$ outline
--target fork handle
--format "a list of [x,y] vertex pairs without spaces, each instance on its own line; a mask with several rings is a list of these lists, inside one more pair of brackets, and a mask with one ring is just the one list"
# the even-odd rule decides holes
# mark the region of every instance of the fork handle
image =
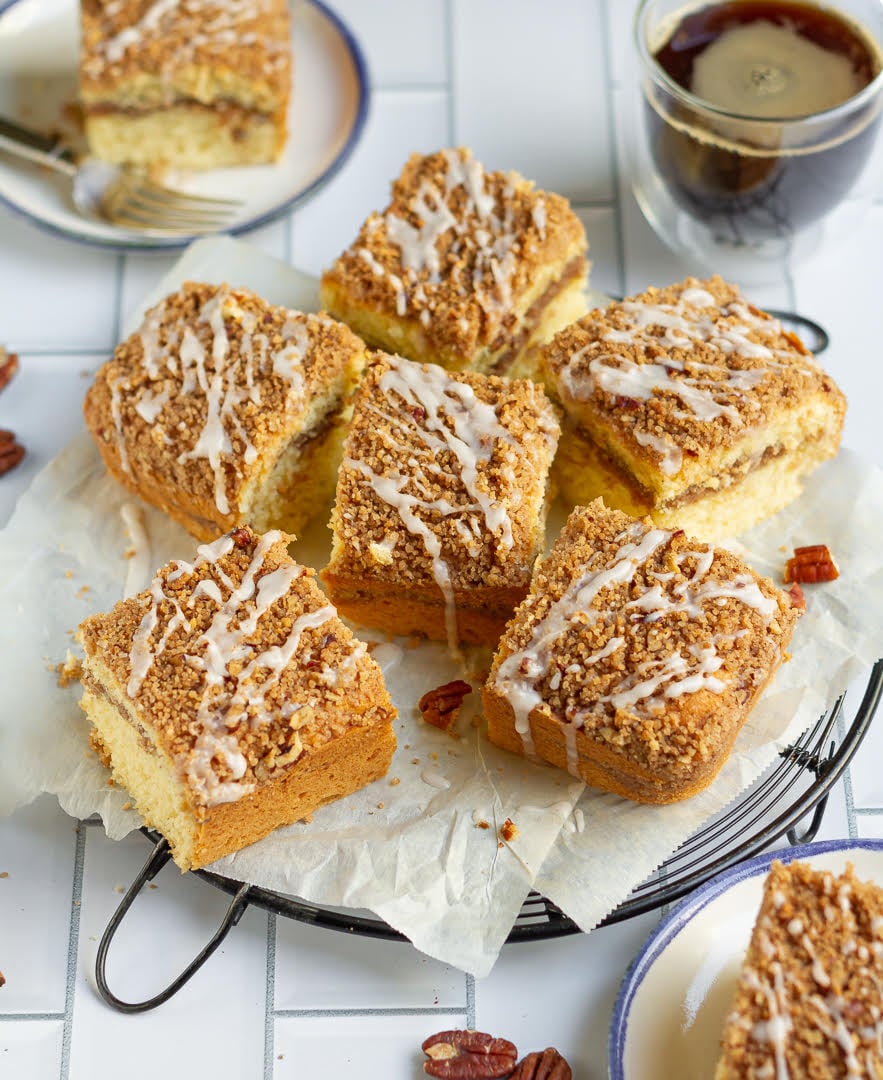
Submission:
[[39,164],[44,165],[71,176],[76,170],[71,150],[64,145],[61,138],[48,136],[32,130],[0,116],[0,149]]

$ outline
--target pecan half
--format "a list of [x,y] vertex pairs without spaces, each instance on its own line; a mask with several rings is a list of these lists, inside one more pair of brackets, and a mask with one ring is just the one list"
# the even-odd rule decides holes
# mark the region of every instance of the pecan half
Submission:
[[17,371],[19,363],[17,354],[7,352],[6,349],[0,346],[0,391],[2,391],[11,380]]
[[517,1061],[517,1048],[510,1042],[482,1032],[467,1030],[449,1030],[437,1033],[423,1041],[422,1048],[429,1060],[424,1063],[424,1071],[429,1075],[447,1080],[496,1080],[510,1075]]
[[418,706],[424,721],[447,732],[455,723],[459,715],[460,708],[465,697],[473,691],[471,685],[463,680],[455,680],[429,691],[420,698]]
[[4,986],[6,981],[4,976],[3,975],[1,971],[0,974],[0,987]]
[[839,577],[839,571],[827,546],[822,544],[795,548],[793,557],[787,561],[784,574],[784,583],[814,583],[832,581]]
[[547,1048],[542,1052],[534,1052],[526,1056],[516,1067],[509,1080],[572,1080],[572,1071],[569,1065],[560,1052],[553,1048]]
[[18,443],[13,432],[0,428],[0,476],[17,466],[25,456],[25,448]]

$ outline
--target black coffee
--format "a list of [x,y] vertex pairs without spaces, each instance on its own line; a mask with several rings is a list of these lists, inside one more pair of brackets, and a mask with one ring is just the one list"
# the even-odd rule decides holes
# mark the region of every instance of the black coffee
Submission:
[[653,87],[649,101],[651,145],[656,165],[676,202],[721,238],[736,243],[755,243],[773,238],[787,238],[831,209],[846,196],[870,153],[880,116],[873,101],[844,119],[825,123],[808,144],[792,121],[832,109],[854,97],[879,74],[882,59],[869,34],[833,12],[804,3],[738,0],[705,7],[685,14],[654,58],[677,84],[730,117],[764,118],[761,123],[708,115]]

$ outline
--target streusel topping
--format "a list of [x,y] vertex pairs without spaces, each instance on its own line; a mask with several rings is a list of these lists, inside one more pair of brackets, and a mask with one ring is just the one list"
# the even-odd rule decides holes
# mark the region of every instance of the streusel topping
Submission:
[[426,338],[468,356],[516,328],[514,310],[542,268],[583,256],[587,247],[583,227],[563,197],[538,190],[516,173],[487,172],[466,148],[443,150],[428,156],[413,155],[392,188],[392,200],[383,212],[370,215],[355,242],[337,261],[324,277],[393,318],[420,319]]
[[146,74],[172,81],[183,68],[200,67],[224,70],[236,74],[236,81],[250,82],[256,100],[247,104],[268,109],[287,96],[291,78],[291,65],[288,5],[285,0],[82,0],[83,41],[81,70],[84,98],[98,100],[116,85]]
[[750,428],[764,425],[782,409],[783,401],[822,391],[841,396],[833,382],[819,367],[799,339],[774,318],[749,304],[738,288],[716,276],[704,281],[692,278],[664,289],[654,289],[595,311],[559,333],[543,351],[543,363],[565,407],[593,409],[608,423],[649,450],[665,475],[673,476],[680,470],[684,454],[694,455],[734,442]]
[[296,432],[315,395],[327,392],[365,346],[347,327],[327,317],[271,306],[247,289],[188,283],[148,312],[139,330],[119,345],[112,360],[101,369],[89,394],[107,397],[105,413],[112,421],[99,437],[116,444],[123,472],[161,476],[163,480],[211,503],[224,516],[236,509],[238,490],[267,447]]
[[195,563],[172,562],[158,572],[147,590],[84,622],[80,631],[88,657],[98,654],[154,729],[203,808],[244,797],[260,782],[349,729],[355,721],[347,721],[346,699],[373,664],[364,645],[345,627],[314,581],[314,573],[293,561],[286,552],[290,537],[275,531],[259,537],[244,526],[199,549]]
[[359,390],[339,481],[335,527],[344,548],[343,562],[348,575],[364,573],[409,587],[423,587],[434,581],[449,600],[455,589],[511,584],[527,580],[538,547],[538,517],[544,504],[546,477],[559,433],[556,415],[541,388],[533,383],[467,373],[452,374],[435,365],[423,365],[378,353]]
[[796,618],[784,594],[729,553],[604,508],[600,500],[572,513],[549,558],[537,568],[529,595],[506,630],[489,683],[511,703],[526,753],[532,753],[529,719],[532,709],[541,708],[565,725],[570,767],[576,768],[575,730],[580,728],[646,764],[672,757],[685,761],[704,758],[715,745],[715,720],[707,716],[700,725],[685,720],[678,701],[703,690],[717,695],[735,689],[745,702],[779,658],[781,641]]

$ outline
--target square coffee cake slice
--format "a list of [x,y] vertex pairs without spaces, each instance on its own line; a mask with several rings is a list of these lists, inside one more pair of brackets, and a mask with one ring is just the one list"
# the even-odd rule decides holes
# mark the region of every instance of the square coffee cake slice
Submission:
[[483,694],[490,740],[505,749],[559,766],[590,785],[643,803],[669,803],[692,796],[707,786],[722,767],[745,720],[784,658],[798,614],[786,593],[759,576],[733,554],[604,507],[601,500],[573,511],[548,557],[536,569],[529,592],[502,636]]
[[275,161],[283,149],[287,134],[287,109],[293,77],[288,3],[284,0],[253,0],[249,3],[202,0],[196,3],[179,0],[81,0],[80,98],[90,150],[99,158],[121,164],[202,169]]
[[392,725],[395,714],[378,666],[341,621],[316,584],[314,573],[293,561],[286,550],[291,538],[277,531],[259,537],[243,526],[198,550],[195,563],[173,562],[160,569],[146,591],[84,621],[79,632],[85,651],[83,709],[93,725],[92,743],[147,824],[165,836],[181,869],[198,868],[257,840],[278,827],[304,818],[326,802],[348,795],[385,774],[396,746]]
[[379,353],[357,391],[332,517],[333,541],[330,563],[320,574],[340,612],[356,621],[398,634],[418,633],[451,643],[495,644],[513,610],[527,592],[533,564],[543,549],[550,469],[559,431],[556,413],[538,384],[471,373],[450,373],[436,365],[423,365]]
[[270,305],[248,289],[185,282],[181,289],[148,311],[140,328],[116,348],[113,358],[100,369],[85,399],[84,416],[108,470],[119,482],[165,512],[199,539],[210,540],[241,522],[262,532],[275,527],[297,534],[333,497],[351,395],[367,360],[364,344],[347,327],[329,318]]
[[371,213],[355,241],[322,277],[322,306],[356,330],[369,344],[420,362],[434,362],[453,370],[470,369],[486,373],[509,374],[532,345],[544,340],[587,310],[583,295],[588,269],[584,228],[563,197],[534,189],[533,184],[514,173],[487,172],[466,148],[412,156],[393,185],[391,203],[380,213]]
[[594,311],[557,335],[542,351],[541,374],[552,396],[561,403],[566,413],[555,473],[561,492],[571,505],[585,505],[596,497],[635,516],[649,515],[663,528],[681,527],[708,540],[740,533],[785,506],[798,495],[808,474],[838,450],[846,406],[845,397],[797,338],[777,320],[752,306],[736,287],[716,277],[704,281],[691,278],[664,289],[655,289]]

